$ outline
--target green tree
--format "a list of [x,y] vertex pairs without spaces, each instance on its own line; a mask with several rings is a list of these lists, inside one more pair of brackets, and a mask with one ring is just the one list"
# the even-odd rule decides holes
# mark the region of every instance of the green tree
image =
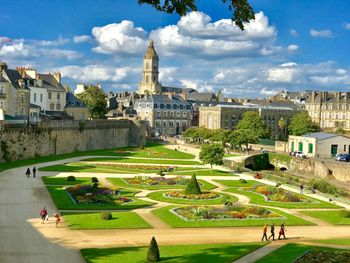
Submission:
[[258,137],[252,130],[248,129],[240,129],[232,131],[230,138],[230,143],[232,146],[236,146],[241,147],[242,145],[246,145],[245,146],[248,151],[248,146],[249,144],[253,144],[258,142]]
[[201,194],[201,190],[197,180],[195,174],[193,174],[189,182],[188,183],[184,192],[186,195],[193,194],[198,195],[196,194]]
[[147,256],[147,261],[150,262],[159,262],[160,260],[160,254],[157,242],[155,238],[153,237],[152,237],[148,251]]
[[213,135],[211,139],[215,142],[221,142],[223,147],[226,147],[226,145],[229,141],[229,137],[232,131],[223,129],[216,129],[218,130],[214,130]]
[[183,137],[186,138],[190,138],[194,140],[195,141],[202,141],[207,139],[211,140],[214,134],[214,131],[206,128],[204,127],[190,127],[192,128],[188,128],[183,134]]
[[[196,0],[138,0],[138,4],[148,4],[154,7],[157,11],[165,12],[171,14],[175,12],[181,16],[185,16],[187,12],[192,11],[197,11]],[[255,19],[255,14],[253,9],[249,4],[248,0],[221,0],[224,4],[228,4],[228,8],[231,12],[233,9],[232,21],[242,30],[244,30],[244,23],[249,23],[250,21]]]
[[315,123],[312,120],[308,114],[308,113],[303,111],[293,116],[290,123],[288,127],[289,133],[293,135],[300,136],[308,133],[315,132],[319,131],[319,126]]
[[107,96],[102,89],[96,86],[90,86],[83,92],[77,95],[77,97],[87,105],[89,110],[90,116],[91,118],[96,119],[101,118],[105,118],[105,114],[108,112],[107,105]]
[[256,137],[261,138],[267,138],[270,136],[270,132],[265,122],[263,121],[258,112],[252,111],[248,111],[243,114],[243,118],[241,119],[237,125],[236,129],[239,130],[250,130]]
[[219,144],[206,144],[201,146],[200,156],[199,157],[202,162],[206,164],[210,164],[211,165],[211,169],[214,164],[217,165],[223,164],[224,148]]

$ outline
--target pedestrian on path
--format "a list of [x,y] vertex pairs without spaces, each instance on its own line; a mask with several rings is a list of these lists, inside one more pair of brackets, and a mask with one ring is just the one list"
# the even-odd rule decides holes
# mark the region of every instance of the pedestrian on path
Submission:
[[35,165],[32,170],[33,174],[33,178],[37,177],[36,176],[36,170],[37,172]]
[[60,221],[61,221],[59,212],[57,211],[55,211],[54,214],[55,219],[56,227],[57,228]]
[[270,235],[268,239],[270,239],[272,237],[274,242],[275,238],[275,226],[273,222],[270,228],[271,235]]
[[45,222],[48,223],[49,221],[49,214],[48,212],[45,218]]
[[286,230],[284,224],[284,222],[282,222],[281,227],[279,233],[279,237],[278,238],[280,241],[281,237],[282,235],[285,240],[286,238],[285,234]]
[[262,240],[263,242],[265,237],[266,241],[268,241],[267,234],[267,224],[265,224],[263,228],[263,233]]
[[300,186],[300,194],[303,194],[304,187],[302,183]]
[[30,167],[29,169],[28,167],[25,174],[27,175],[27,178],[29,178],[31,173],[30,171]]
[[40,214],[42,221],[41,223],[44,224],[45,222],[46,217],[48,213],[45,207],[45,205],[42,210],[41,209]]

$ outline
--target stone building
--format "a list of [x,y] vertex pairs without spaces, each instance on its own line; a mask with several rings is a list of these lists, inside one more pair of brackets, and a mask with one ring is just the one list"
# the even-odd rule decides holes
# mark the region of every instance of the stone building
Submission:
[[71,92],[67,92],[66,95],[66,101],[65,112],[75,120],[88,120],[90,116],[89,111],[87,106],[72,93]]
[[282,118],[289,122],[292,117],[299,112],[292,108],[284,107],[264,106],[250,105],[252,106],[242,105],[227,105],[219,104],[214,106],[203,106],[199,107],[199,126],[203,126],[210,129],[235,129],[238,123],[242,118],[244,113],[248,111],[253,111],[258,112],[261,117],[265,122],[271,131],[271,138],[278,139],[283,138],[283,132],[278,125],[278,121]]
[[141,99],[136,101],[134,108],[138,112],[138,117],[142,120],[146,120],[146,124],[151,135],[159,134],[160,135],[175,135],[180,134],[188,128],[191,124],[191,105],[187,101],[183,100],[180,96],[176,95],[163,95],[147,94]]
[[350,131],[350,92],[333,92],[313,91],[310,95],[306,102],[305,107],[313,121],[319,125],[321,129],[329,129],[334,130],[338,128],[341,128],[346,131]]

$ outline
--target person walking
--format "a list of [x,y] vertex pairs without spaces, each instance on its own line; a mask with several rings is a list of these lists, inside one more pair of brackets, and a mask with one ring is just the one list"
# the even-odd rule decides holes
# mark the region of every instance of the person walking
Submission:
[[263,228],[263,233],[262,240],[263,242],[265,237],[266,241],[268,241],[267,234],[267,224],[265,224]]
[[29,178],[31,173],[30,171],[30,167],[29,169],[28,167],[25,174],[27,175],[27,178]]
[[285,234],[286,230],[284,224],[284,222],[282,222],[279,233],[279,237],[278,238],[280,241],[281,237],[282,235],[285,240],[286,238]]
[[46,217],[48,213],[45,207],[45,205],[42,210],[41,209],[40,214],[42,221],[41,223],[44,224],[45,222]]
[[37,177],[36,176],[36,170],[37,172],[35,165],[32,170],[33,174],[33,178]]
[[57,228],[60,221],[61,221],[59,212],[57,211],[55,211],[54,214],[55,219],[56,227]]
[[304,187],[302,183],[300,186],[300,194],[303,194],[303,191]]
[[272,237],[274,242],[275,238],[275,226],[273,222],[270,229],[270,232],[271,234],[268,239],[270,239]]

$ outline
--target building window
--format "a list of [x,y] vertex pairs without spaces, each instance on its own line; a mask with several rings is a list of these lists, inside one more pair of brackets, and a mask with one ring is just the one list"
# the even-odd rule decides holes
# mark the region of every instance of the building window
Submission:
[[50,92],[48,92],[48,99],[51,99],[52,95],[52,93]]
[[165,105],[167,106],[167,109],[171,109],[171,105],[169,104]]
[[20,111],[20,115],[24,115],[24,107],[21,107]]
[[60,94],[58,92],[57,94],[57,100],[61,99],[60,98]]
[[36,95],[38,94],[34,93],[34,102],[36,102],[36,98],[37,96]]
[[24,94],[22,94],[21,93],[20,98],[21,103],[24,103]]
[[310,143],[308,145],[308,153],[311,154],[313,153],[313,145],[314,144]]
[[53,111],[54,109],[54,104],[52,102],[50,105],[50,110]]
[[150,68],[149,67],[149,64],[147,62],[146,64],[146,69]]
[[150,82],[149,81],[149,76],[146,76],[146,83]]
[[40,102],[44,101],[43,100],[43,94],[40,94]]
[[57,104],[56,107],[57,110],[61,110],[61,104]]
[[298,148],[300,152],[303,152],[303,143],[301,142],[299,142],[299,147]]
[[3,108],[3,103],[4,105],[3,101],[0,101],[0,108]]

